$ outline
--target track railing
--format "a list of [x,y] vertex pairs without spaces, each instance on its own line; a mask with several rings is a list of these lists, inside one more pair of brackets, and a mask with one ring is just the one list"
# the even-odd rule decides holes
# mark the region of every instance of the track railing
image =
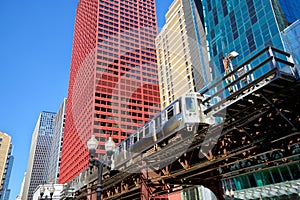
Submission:
[[214,81],[206,87],[198,92],[204,97],[203,102],[205,106],[205,113],[208,113],[217,107],[221,109],[223,103],[227,102],[227,103],[234,99],[238,96],[247,93],[251,93],[255,85],[261,85],[279,77],[279,76],[284,77],[297,79],[299,76],[296,68],[294,64],[292,56],[288,53],[270,46],[268,46],[257,53],[252,57],[240,65],[230,72],[222,74],[223,77]]

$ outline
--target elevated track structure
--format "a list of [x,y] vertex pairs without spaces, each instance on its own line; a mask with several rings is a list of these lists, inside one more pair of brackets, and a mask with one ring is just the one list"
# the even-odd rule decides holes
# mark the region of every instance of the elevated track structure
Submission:
[[[200,91],[205,115],[214,119],[214,123],[205,128],[195,131],[191,137],[185,138],[189,143],[188,148],[182,145],[183,140],[175,140],[179,133],[172,139],[172,145],[165,146],[162,142],[149,149],[147,159],[143,160],[144,164],[136,163],[130,167],[139,167],[139,173],[129,173],[125,170],[114,174],[105,171],[103,178],[103,190],[102,199],[109,200],[118,199],[158,199],[166,195],[184,190],[197,185],[202,185],[210,189],[218,199],[225,199],[225,189],[231,189],[235,191],[234,197],[242,199],[253,199],[261,197],[270,197],[275,191],[248,194],[245,190],[239,192],[238,187],[233,183],[230,188],[223,183],[232,178],[261,171],[293,164],[299,165],[300,147],[300,85],[299,76],[291,56],[287,53],[272,47],[266,47],[241,65]],[[86,171],[81,179],[75,180],[68,185],[76,188],[76,199],[89,199],[90,195],[94,195],[97,181],[95,174],[90,175]],[[293,179],[300,179],[300,170],[299,167],[293,174]],[[185,147],[183,154],[182,152],[181,146]],[[288,189],[281,194],[289,193]],[[82,184],[83,180],[87,183]]]

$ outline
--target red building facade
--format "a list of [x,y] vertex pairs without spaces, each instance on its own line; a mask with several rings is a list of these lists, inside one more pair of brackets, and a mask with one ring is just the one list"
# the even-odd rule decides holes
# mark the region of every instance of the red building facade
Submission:
[[157,27],[155,7],[155,0],[79,0],[76,15],[71,66],[66,113],[66,118],[62,151],[62,159],[60,169],[59,183],[67,183],[88,167],[89,154],[86,145],[87,140],[94,134],[99,142],[98,153],[105,154],[104,145],[110,134],[117,144],[146,122],[160,110],[155,48],[154,40],[157,34]]

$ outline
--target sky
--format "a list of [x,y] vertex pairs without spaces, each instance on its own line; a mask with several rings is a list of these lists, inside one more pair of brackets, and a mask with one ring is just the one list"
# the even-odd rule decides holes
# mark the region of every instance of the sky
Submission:
[[[1,0],[0,3],[0,131],[5,132],[12,137],[14,161],[9,187],[11,189],[10,200],[14,200],[20,191],[27,164],[31,142],[31,137],[40,113],[43,111],[57,112],[63,100],[67,95],[72,47],[74,24],[76,8],[78,0]],[[165,14],[173,0],[156,0],[158,24],[159,29],[165,24]]]

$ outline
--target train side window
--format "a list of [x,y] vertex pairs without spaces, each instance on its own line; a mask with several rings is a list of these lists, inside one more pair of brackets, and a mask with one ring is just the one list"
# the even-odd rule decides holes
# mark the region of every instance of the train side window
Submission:
[[170,118],[174,116],[174,106],[171,106],[171,107],[167,109],[167,118],[169,121]]
[[120,144],[119,146],[117,146],[114,153],[115,157],[119,155],[121,148]]
[[151,122],[149,124],[149,132],[152,136],[154,127],[154,122],[152,119]]
[[143,139],[143,128],[142,128],[140,129],[139,130],[138,135],[138,139],[139,141],[142,137]]
[[136,136],[138,142],[140,139],[140,129],[138,129],[136,133]]
[[162,124],[166,121],[165,117],[165,113],[166,111],[165,110],[161,112],[161,124]]
[[126,149],[127,151],[130,147],[130,138],[126,139]]
[[145,129],[145,136],[148,135],[149,131],[149,124],[147,124],[144,129]]
[[133,134],[130,138],[130,144],[133,145],[136,141],[136,136],[134,135]]
[[155,129],[158,129],[159,128],[161,124],[160,119],[160,115],[156,117],[155,120]]
[[125,139],[122,143],[122,148],[125,153],[126,150],[126,141]]

